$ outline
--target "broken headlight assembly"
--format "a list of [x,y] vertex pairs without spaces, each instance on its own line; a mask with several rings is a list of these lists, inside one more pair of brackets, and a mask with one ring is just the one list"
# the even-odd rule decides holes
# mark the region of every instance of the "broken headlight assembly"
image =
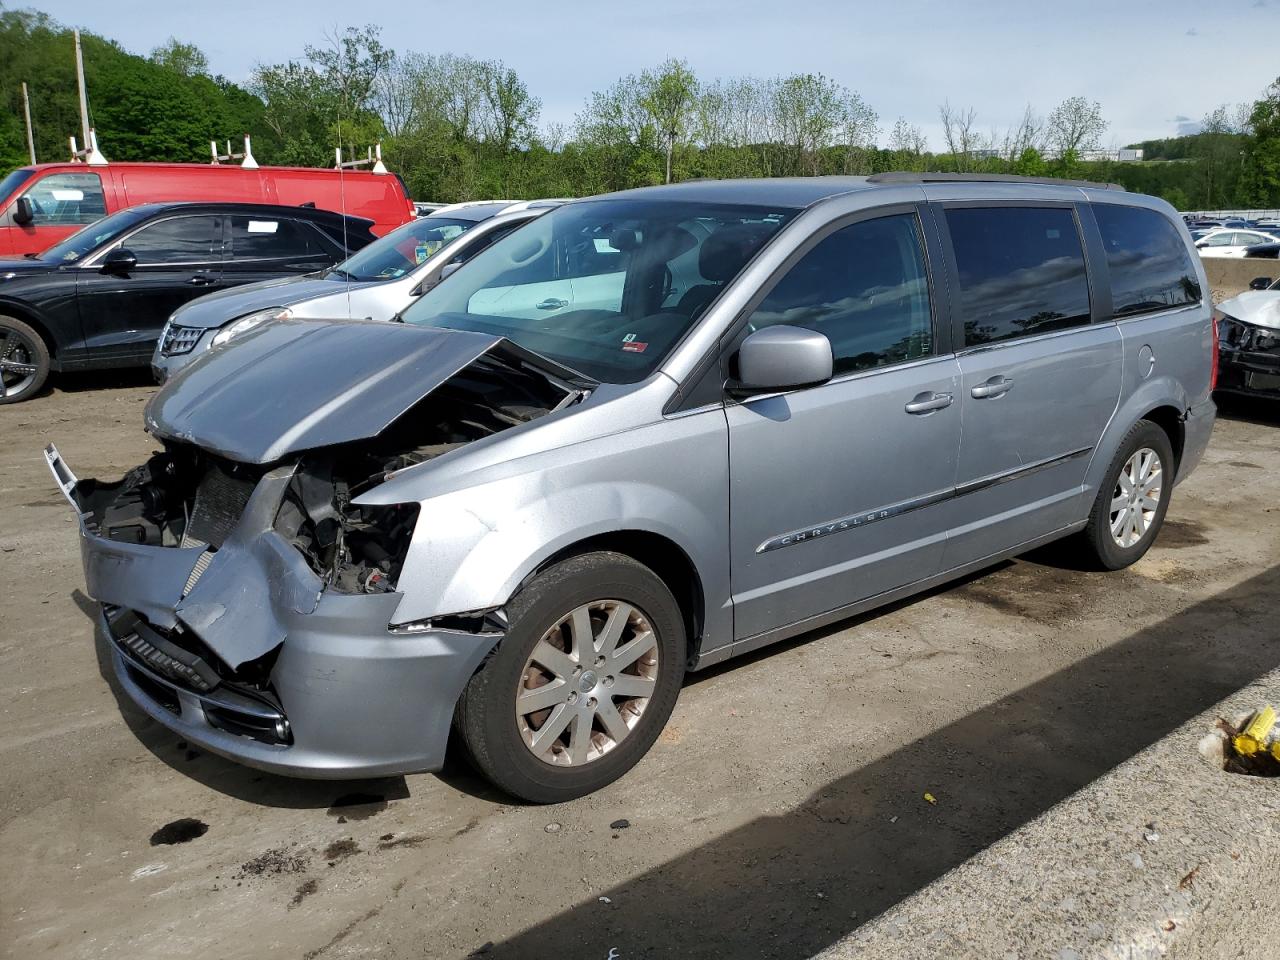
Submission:
[[211,346],[219,346],[269,321],[280,321],[289,319],[293,315],[289,308],[271,307],[239,318],[220,329],[212,338]]
[[347,474],[333,471],[334,463],[327,458],[301,462],[277,515],[275,529],[296,547],[326,587],[348,594],[373,594],[394,591],[402,569],[419,512],[419,503],[378,506],[355,505],[352,500],[381,476],[353,483]]

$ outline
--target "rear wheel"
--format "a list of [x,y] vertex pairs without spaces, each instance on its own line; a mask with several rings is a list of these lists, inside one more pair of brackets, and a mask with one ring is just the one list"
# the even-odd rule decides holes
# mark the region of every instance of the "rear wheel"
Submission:
[[1142,557],[1155,540],[1167,511],[1174,477],[1174,460],[1168,436],[1157,424],[1143,420],[1134,425],[1118,450],[1100,487],[1083,536],[1088,553],[1105,569],[1114,570],[1128,566]]
[[0,316],[0,404],[15,403],[28,399],[41,389],[49,375],[50,361],[48,349],[40,335],[26,323],[10,316]]
[[540,803],[566,801],[597,790],[626,773],[649,750],[673,709],[684,675],[686,641],[681,611],[666,585],[648,568],[621,554],[600,552],[566,560],[546,570],[526,585],[508,607],[509,631],[500,646],[468,684],[457,709],[457,728],[477,767],[497,785],[517,797]]

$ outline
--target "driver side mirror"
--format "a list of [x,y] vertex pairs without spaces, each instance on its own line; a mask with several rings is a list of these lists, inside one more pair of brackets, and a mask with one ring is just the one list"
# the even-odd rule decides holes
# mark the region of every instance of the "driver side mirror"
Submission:
[[101,264],[101,272],[119,276],[126,276],[137,267],[137,258],[132,252],[124,248],[118,248],[108,253]]
[[23,226],[31,224],[35,218],[35,214],[34,207],[30,198],[26,196],[23,196],[18,198],[14,205],[12,219],[14,223]]
[[819,332],[788,325],[776,325],[757,330],[749,335],[740,346],[737,356],[738,377],[725,386],[729,393],[738,396],[777,392],[817,385],[827,381],[833,376],[833,352],[828,338]]
[[1253,290],[1265,290],[1269,288],[1272,282],[1272,278],[1263,276],[1264,277],[1258,277],[1252,280],[1249,285],[1249,288]]

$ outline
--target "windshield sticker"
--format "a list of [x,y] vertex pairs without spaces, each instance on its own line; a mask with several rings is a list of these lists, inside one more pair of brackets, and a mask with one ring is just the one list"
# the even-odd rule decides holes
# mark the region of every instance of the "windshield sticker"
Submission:
[[274,221],[263,221],[249,220],[247,229],[249,233],[258,233],[273,234],[277,232],[278,227],[278,223]]
[[629,334],[622,344],[622,349],[625,352],[642,353],[647,349],[647,342],[642,342],[634,340],[635,334]]

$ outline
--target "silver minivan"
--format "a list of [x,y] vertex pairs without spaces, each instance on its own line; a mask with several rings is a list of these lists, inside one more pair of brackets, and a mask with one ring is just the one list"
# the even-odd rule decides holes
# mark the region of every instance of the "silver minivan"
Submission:
[[702,182],[624,192],[561,206],[487,248],[390,324],[289,320],[260,327],[180,371],[149,405],[145,424],[164,448],[118,482],[78,481],[53,446],[45,454],[78,517],[88,594],[100,602],[120,685],[151,717],[196,745],[256,767],[301,776],[342,778],[438,769],[452,733],[483,773],[512,794],[541,803],[577,797],[620,777],[650,749],[673,708],[685,674],[922,590],[1066,536],[1097,565],[1114,570],[1140,559],[1158,534],[1176,483],[1197,466],[1211,433],[1217,346],[1204,275],[1186,229],[1166,202],[1097,185],[960,176],[888,174],[868,177]]

